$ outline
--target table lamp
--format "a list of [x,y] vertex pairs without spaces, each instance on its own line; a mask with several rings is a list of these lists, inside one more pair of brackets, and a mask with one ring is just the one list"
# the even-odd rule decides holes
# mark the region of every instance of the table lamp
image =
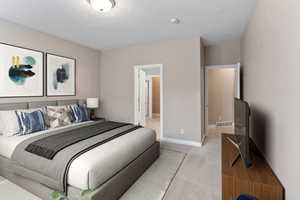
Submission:
[[96,110],[99,106],[99,99],[97,98],[87,98],[86,103],[87,101],[87,107],[90,111],[90,116],[91,120],[94,120],[96,118],[95,115],[95,108]]

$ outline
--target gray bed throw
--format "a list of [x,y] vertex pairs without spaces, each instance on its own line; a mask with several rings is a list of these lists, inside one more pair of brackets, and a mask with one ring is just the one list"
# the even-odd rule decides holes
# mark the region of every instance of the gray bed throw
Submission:
[[[80,133],[86,135],[89,128],[101,130],[100,126],[105,126],[108,124],[99,123],[95,123],[87,125],[83,125],[79,128],[70,127],[63,130],[57,130],[48,134],[43,134],[26,140],[17,146],[11,158],[14,164],[13,169],[14,173],[42,184],[56,191],[66,194],[67,192],[67,180],[69,168],[73,160],[75,159],[84,153],[100,145],[115,138],[140,128],[141,127],[129,124],[125,124],[122,126],[109,129],[105,132],[101,131],[94,135],[82,140],[82,138],[77,135],[78,130],[85,130]],[[67,147],[61,148],[60,144],[56,146],[60,148],[56,148],[50,145],[53,150],[58,150],[52,160],[48,159],[25,150],[30,144],[41,145],[41,149],[45,145],[42,141],[46,138],[46,141],[53,137],[53,141],[58,142],[58,138],[64,135],[61,133],[70,133],[72,132],[76,133],[76,138],[80,138],[76,143],[70,142],[73,144],[68,143]],[[93,127],[99,127],[97,128],[91,128]]]
[[[86,127],[82,127],[74,130],[70,130],[62,133],[42,138],[28,145],[25,150],[31,153],[44,157],[44,158],[52,160],[57,153],[63,149],[73,144],[106,132],[114,129],[129,125],[128,123],[124,123],[109,121],[107,121],[102,123],[96,124]],[[112,137],[107,139],[113,139]]]

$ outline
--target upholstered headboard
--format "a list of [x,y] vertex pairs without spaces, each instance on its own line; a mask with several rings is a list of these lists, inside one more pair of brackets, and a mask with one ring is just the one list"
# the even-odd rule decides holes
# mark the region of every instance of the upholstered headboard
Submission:
[[85,103],[85,100],[73,99],[69,99],[71,100],[63,100],[45,101],[30,102],[14,103],[6,103],[0,104],[0,110],[13,110],[20,109],[37,108],[47,106],[65,105],[76,104],[80,104],[80,105]]
[[32,102],[28,103],[28,107],[31,108],[38,108],[48,106],[55,106],[57,105],[57,101],[42,101],[38,102]]
[[28,103],[3,103],[5,104],[0,104],[0,110],[8,110],[23,109],[28,109]]
[[58,100],[57,103],[57,105],[61,106],[65,105],[78,104],[79,104],[79,100]]

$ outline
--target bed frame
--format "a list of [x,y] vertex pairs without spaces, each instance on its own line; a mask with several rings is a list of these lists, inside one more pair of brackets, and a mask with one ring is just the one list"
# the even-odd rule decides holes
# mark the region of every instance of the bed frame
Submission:
[[[134,183],[145,171],[160,155],[160,142],[155,142],[151,147],[146,150],[134,160],[117,173],[103,184],[93,191],[84,197],[83,200],[116,200],[120,198]],[[4,157],[0,156],[0,175],[23,188],[34,194],[40,198],[44,200],[48,200],[52,192],[54,192],[52,189],[46,186],[14,174],[11,169],[12,161]],[[65,105],[76,104],[80,104],[84,103],[84,100],[61,100],[57,101],[45,101],[22,103],[0,104],[0,110],[26,109],[31,108],[36,108],[46,106]],[[80,190],[72,187],[68,187],[68,197],[77,196]]]

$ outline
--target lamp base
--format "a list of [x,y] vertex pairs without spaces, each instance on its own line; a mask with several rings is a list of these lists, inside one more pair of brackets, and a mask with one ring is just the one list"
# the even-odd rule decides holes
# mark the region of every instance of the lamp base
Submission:
[[95,109],[90,109],[90,118],[91,120],[95,120],[96,118],[95,113]]

